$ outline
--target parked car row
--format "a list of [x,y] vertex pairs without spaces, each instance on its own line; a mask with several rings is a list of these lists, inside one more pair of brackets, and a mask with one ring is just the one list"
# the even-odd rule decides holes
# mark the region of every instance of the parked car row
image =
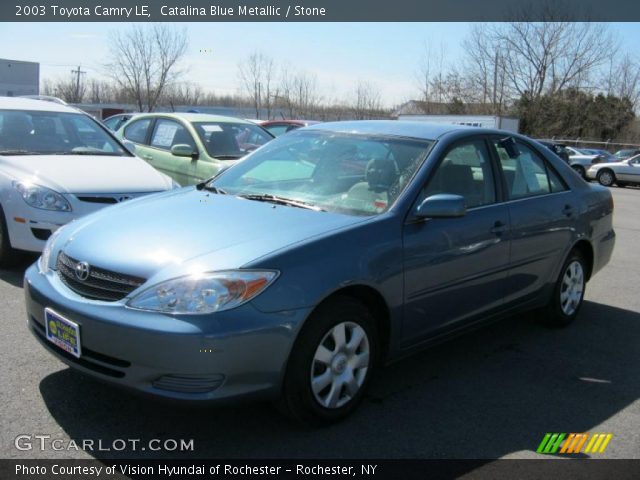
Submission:
[[628,185],[640,185],[640,153],[640,149],[629,149],[619,150],[614,154],[602,149],[591,149],[570,147],[559,143],[541,140],[539,142],[565,161],[583,178],[588,181],[597,180],[601,185],[609,187],[615,184],[622,188]]

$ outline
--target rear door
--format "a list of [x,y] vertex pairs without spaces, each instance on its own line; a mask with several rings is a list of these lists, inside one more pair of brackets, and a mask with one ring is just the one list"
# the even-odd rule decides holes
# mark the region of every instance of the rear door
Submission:
[[434,194],[447,193],[460,195],[465,198],[467,211],[464,217],[420,219],[410,216],[404,228],[405,320],[403,326],[403,342],[410,344],[447,329],[454,328],[481,314],[502,306],[509,263],[509,218],[507,206],[501,202],[497,188],[497,172],[484,136],[455,143],[441,159],[436,170],[424,187],[416,202],[416,206],[424,199]]
[[494,137],[491,143],[498,158],[503,181],[503,188],[507,197],[512,235],[511,244],[511,265],[506,290],[505,302],[520,301],[535,297],[543,287],[554,281],[553,275],[573,237],[575,218],[579,213],[576,198],[547,160],[532,146],[520,140],[515,140],[516,152],[510,157],[504,145],[504,138]]

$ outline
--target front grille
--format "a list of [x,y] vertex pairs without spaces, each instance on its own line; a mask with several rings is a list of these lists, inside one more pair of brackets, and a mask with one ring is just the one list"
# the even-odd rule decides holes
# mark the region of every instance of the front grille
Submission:
[[57,269],[60,278],[65,285],[75,292],[84,297],[96,300],[111,301],[116,301],[121,300],[144,283],[145,279],[115,272],[96,267],[90,266],[88,278],[81,280],[76,276],[76,268],[79,261],[66,255],[66,254],[60,251],[57,261]]
[[85,202],[94,203],[109,204],[113,204],[118,203],[118,199],[111,197],[102,197],[94,196],[96,197],[86,196],[78,196],[77,198],[81,201]]
[[165,375],[153,381],[152,385],[156,388],[169,391],[184,393],[205,393],[210,392],[220,387],[225,377],[220,374],[206,376],[188,375]]

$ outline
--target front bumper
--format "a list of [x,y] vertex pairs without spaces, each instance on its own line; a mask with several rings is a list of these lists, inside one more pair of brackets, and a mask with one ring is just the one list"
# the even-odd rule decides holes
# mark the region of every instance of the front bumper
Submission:
[[590,168],[586,170],[586,177],[590,180],[595,180],[597,176],[598,170],[596,169]]
[[[122,302],[100,302],[83,299],[63,285],[54,271],[42,276],[35,266],[30,266],[25,275],[24,287],[29,327],[34,336],[55,356],[68,365],[91,376],[142,392],[171,399],[205,401],[221,400],[250,395],[278,396],[287,360],[297,332],[310,309],[273,313],[260,312],[250,302],[232,310],[211,315],[173,316],[127,309]],[[82,354],[79,359],[71,356],[46,339],[44,321],[45,306],[79,325]]]

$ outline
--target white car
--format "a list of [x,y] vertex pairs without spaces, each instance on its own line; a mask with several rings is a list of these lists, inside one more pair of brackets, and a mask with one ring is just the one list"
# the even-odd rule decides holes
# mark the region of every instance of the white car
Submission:
[[610,186],[615,183],[618,187],[624,187],[630,184],[640,185],[640,155],[635,156],[618,162],[598,164],[592,165],[587,171],[587,178],[591,180],[596,179],[602,186]]
[[109,205],[154,192],[164,191],[177,186],[170,178],[154,169],[146,162],[132,154],[102,126],[90,116],[72,107],[34,99],[0,97],[0,266],[9,265],[17,256],[17,250],[40,252],[48,238],[61,226],[77,218]]

